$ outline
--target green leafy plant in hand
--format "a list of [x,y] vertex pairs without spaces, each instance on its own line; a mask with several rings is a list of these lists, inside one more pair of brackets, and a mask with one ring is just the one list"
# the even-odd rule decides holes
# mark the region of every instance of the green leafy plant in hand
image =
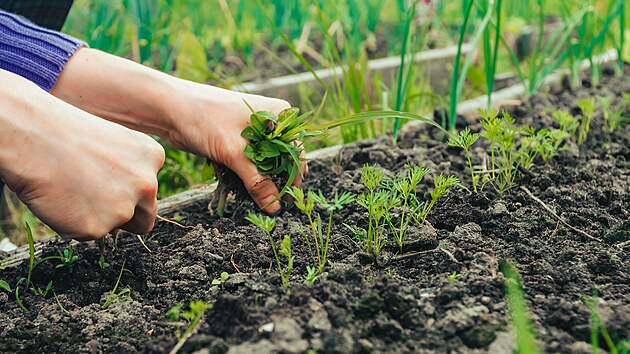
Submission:
[[[333,223],[333,217],[334,213],[341,210],[347,205],[351,203],[355,200],[355,196],[351,193],[345,192],[340,194],[336,191],[331,202],[328,201],[320,190],[317,194],[310,190],[305,195],[303,191],[297,187],[293,187],[288,192],[294,199],[295,206],[307,216],[313,243],[311,243],[307,236],[307,243],[312,257],[317,267],[316,276],[320,274],[324,269],[327,262],[329,245]],[[328,221],[325,233],[321,214],[314,210],[316,205],[324,209],[328,212]]]
[[265,232],[269,239],[270,243],[281,279],[283,286],[288,286],[293,266],[293,258],[290,254],[290,241],[284,241],[289,237],[287,236],[283,241],[283,245],[281,245],[281,253],[285,255],[288,253],[288,257],[289,259],[286,271],[282,265],[279,257],[275,242],[271,233],[275,229],[276,225],[275,219],[267,216],[263,216],[253,213],[249,213],[246,217],[247,220]]
[[578,144],[582,144],[586,139],[588,135],[590,129],[590,125],[592,120],[595,109],[595,100],[591,98],[592,99],[579,100],[578,105],[582,112],[582,119],[581,119],[578,131]]
[[477,133],[471,133],[470,128],[466,128],[460,131],[456,136],[449,139],[447,145],[460,148],[464,150],[466,155],[471,175],[471,178],[474,192],[477,192],[477,186],[479,179],[479,175],[475,173],[472,163],[470,155],[470,147],[479,139],[480,135]]

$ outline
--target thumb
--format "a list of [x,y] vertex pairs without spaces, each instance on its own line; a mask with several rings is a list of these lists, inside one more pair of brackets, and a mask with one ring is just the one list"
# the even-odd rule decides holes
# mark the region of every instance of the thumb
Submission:
[[254,164],[249,161],[242,161],[242,163],[236,163],[234,167],[230,167],[241,179],[250,195],[260,208],[266,207],[262,210],[269,214],[273,214],[278,213],[281,209],[281,205],[279,199],[271,203],[280,194],[277,187],[269,176],[261,175]]

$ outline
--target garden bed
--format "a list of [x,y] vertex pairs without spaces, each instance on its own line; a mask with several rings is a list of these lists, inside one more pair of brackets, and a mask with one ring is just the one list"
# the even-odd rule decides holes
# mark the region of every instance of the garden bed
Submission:
[[[611,135],[602,129],[602,110],[597,109],[587,142],[580,147],[562,151],[554,161],[540,163],[524,174],[516,187],[501,195],[488,187],[475,194],[456,189],[437,203],[425,226],[411,227],[402,256],[391,238],[377,260],[362,251],[343,223],[364,228],[368,214],[355,202],[335,215],[328,267],[312,286],[303,284],[309,258],[304,241],[306,221],[296,209],[277,217],[276,241],[289,234],[296,266],[288,289],[281,286],[267,236],[244,219],[245,206],[235,217],[219,219],[208,214],[206,200],[178,211],[182,225],[197,225],[188,230],[162,221],[144,241],[150,252],[135,237],[124,234],[106,241],[108,269],[98,266],[100,250],[94,242],[73,245],[79,257],[72,273],[52,260],[36,267],[32,279],[36,287],[45,288],[50,279],[64,312],[51,292],[44,298],[22,288],[19,296],[30,312],[22,312],[12,293],[0,292],[0,352],[167,352],[176,346],[178,329],[165,315],[176,304],[200,299],[212,305],[180,352],[221,353],[299,353],[314,349],[322,353],[381,352],[436,352],[513,353],[515,333],[510,324],[500,265],[509,260],[520,271],[537,336],[545,352],[591,352],[591,308],[586,300],[596,287],[600,290],[597,311],[609,333],[619,341],[630,337],[630,260],[628,256],[630,233],[630,127],[626,124]],[[467,186],[471,185],[464,153],[441,142],[438,130],[424,126],[407,130],[394,146],[389,137],[347,145],[337,157],[310,161],[310,174],[302,187],[330,195],[336,191],[363,192],[359,174],[364,163],[377,164],[394,174],[413,161],[434,169],[418,189],[422,197],[437,174],[457,174]],[[510,109],[517,122],[539,128],[552,126],[551,112],[560,108],[579,115],[576,100],[600,95],[614,98],[613,106],[630,108],[621,95],[630,91],[630,69],[624,77],[604,76],[601,86],[534,95],[530,100]],[[124,266],[118,289],[130,288],[130,298],[102,309]],[[0,273],[12,287],[28,273],[28,261]],[[47,243],[38,259],[56,253],[71,243],[58,241]],[[479,163],[483,148],[473,148],[473,163]],[[230,273],[222,284],[210,284],[224,272]],[[570,227],[559,221],[545,206],[563,219]]]

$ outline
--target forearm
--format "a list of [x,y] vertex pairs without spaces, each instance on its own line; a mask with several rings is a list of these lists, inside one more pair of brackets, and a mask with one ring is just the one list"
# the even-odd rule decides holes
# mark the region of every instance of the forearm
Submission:
[[160,72],[127,60],[94,49],[84,48],[76,52],[67,64],[50,93],[75,106],[100,117],[126,126],[132,129],[161,136],[165,136],[173,127],[172,120],[166,108],[176,102],[174,86],[176,82],[174,78]]

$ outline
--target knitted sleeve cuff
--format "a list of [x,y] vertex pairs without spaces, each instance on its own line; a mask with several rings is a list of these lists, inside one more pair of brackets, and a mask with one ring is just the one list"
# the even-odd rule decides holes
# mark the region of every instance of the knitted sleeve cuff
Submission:
[[78,49],[88,45],[83,42],[67,35],[40,27],[30,22],[23,17],[0,10],[0,68],[21,76],[36,84],[46,91],[50,91],[70,58]]

